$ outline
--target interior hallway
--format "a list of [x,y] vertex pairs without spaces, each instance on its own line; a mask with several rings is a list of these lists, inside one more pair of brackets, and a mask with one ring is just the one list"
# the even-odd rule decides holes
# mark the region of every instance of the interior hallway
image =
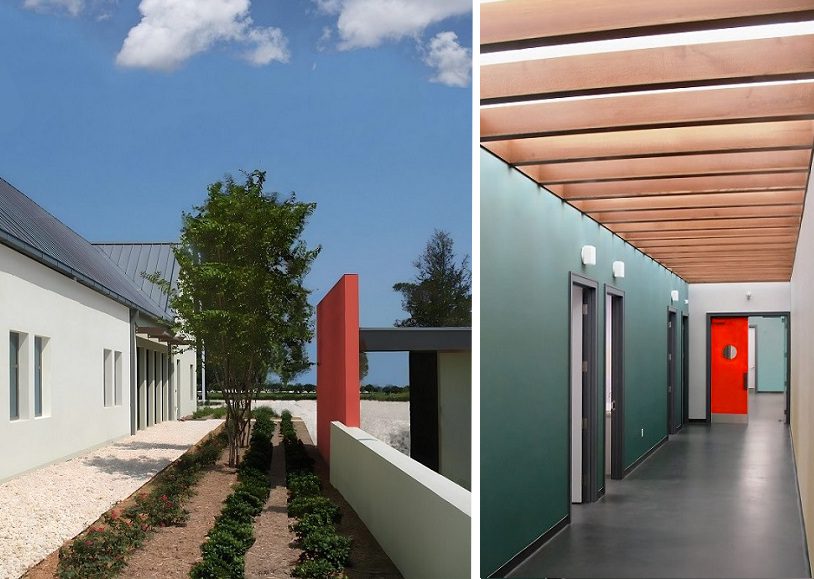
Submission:
[[809,573],[789,431],[783,423],[784,394],[764,393],[749,395],[749,424],[688,425],[622,481],[607,480],[606,496],[596,503],[572,506],[572,523],[508,576],[519,577],[810,577]]

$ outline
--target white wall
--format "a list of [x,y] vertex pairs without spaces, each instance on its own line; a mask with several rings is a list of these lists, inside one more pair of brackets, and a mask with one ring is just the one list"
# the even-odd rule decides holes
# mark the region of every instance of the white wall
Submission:
[[331,422],[331,454],[330,475],[331,483],[347,500],[406,579],[468,579],[470,575],[471,494],[467,490],[359,429],[346,427],[338,422]]
[[814,294],[814,204],[811,187],[807,195],[791,283],[791,423],[797,472],[810,558],[814,557],[814,450],[812,442],[814,438],[814,333],[811,329],[814,325],[814,304],[811,299]]
[[[790,283],[781,282],[764,283],[690,284],[689,289],[690,334],[689,341],[689,419],[706,419],[706,317],[708,313],[732,313],[783,312],[791,310],[791,302]],[[746,298],[747,291],[751,292],[751,299]]]
[[466,489],[471,491],[471,435],[472,429],[471,392],[472,388],[471,377],[471,352],[441,352],[438,356],[439,424],[439,472]]
[[[130,434],[130,355],[130,322],[127,308],[4,246],[0,247],[0,402],[0,480],[103,443]],[[21,357],[21,415],[20,420],[10,421],[9,363],[9,331],[28,334]],[[104,407],[104,349],[122,352],[123,395],[119,405]],[[34,381],[33,364],[35,335],[49,338],[43,356],[43,417],[34,418]]]
[[196,349],[190,348],[174,356],[174,362],[180,360],[181,373],[180,382],[180,417],[185,417],[191,415],[197,408],[197,378]]

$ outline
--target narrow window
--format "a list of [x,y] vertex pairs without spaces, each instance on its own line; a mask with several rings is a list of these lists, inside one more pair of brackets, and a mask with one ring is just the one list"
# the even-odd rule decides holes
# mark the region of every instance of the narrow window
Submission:
[[10,374],[9,378],[10,384],[10,417],[13,421],[19,419],[19,358],[20,336],[17,332],[10,332]]
[[35,372],[34,377],[34,413],[35,417],[42,417],[43,367],[43,338],[36,335],[34,343],[35,353],[34,368]]
[[116,350],[114,357],[114,403],[117,407],[122,404],[122,386],[123,378],[122,357],[122,353]]
[[112,393],[112,354],[111,350],[105,349],[104,351],[103,374],[103,396],[104,406],[107,407],[111,405]]

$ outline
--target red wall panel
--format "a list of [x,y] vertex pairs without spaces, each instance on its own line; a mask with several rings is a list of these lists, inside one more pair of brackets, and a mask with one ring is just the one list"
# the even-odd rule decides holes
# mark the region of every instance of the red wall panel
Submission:
[[358,274],[344,274],[317,306],[317,445],[320,453],[328,462],[330,458],[330,422],[339,421],[350,427],[360,427],[359,334],[359,305]]

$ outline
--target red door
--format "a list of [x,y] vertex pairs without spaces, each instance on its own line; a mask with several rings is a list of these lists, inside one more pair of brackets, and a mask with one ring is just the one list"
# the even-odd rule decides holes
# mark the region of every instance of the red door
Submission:
[[747,414],[748,410],[747,382],[748,370],[748,318],[712,318],[711,323],[711,413],[716,414]]

